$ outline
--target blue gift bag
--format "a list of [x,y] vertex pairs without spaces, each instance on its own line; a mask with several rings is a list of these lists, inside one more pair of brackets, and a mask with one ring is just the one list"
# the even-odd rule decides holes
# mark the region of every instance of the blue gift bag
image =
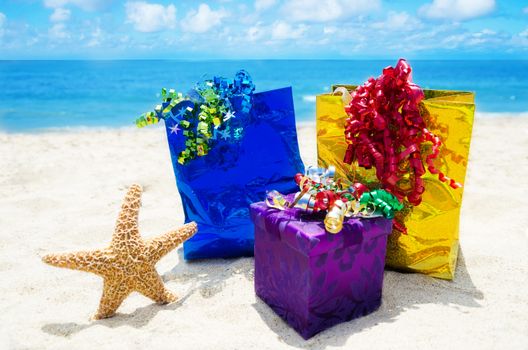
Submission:
[[[254,244],[254,230],[249,213],[249,204],[263,200],[267,190],[277,190],[283,193],[291,193],[297,190],[293,177],[297,173],[304,173],[304,166],[300,157],[295,122],[294,108],[291,87],[274,90],[252,94],[250,108],[244,104],[244,99],[239,96],[229,97],[234,112],[229,121],[229,126],[215,129],[211,141],[211,147],[207,154],[195,158],[184,164],[178,163],[178,157],[185,148],[187,139],[178,128],[178,121],[171,118],[165,119],[167,137],[174,171],[185,214],[185,222],[195,221],[198,225],[198,233],[184,243],[184,259],[223,258],[245,256],[253,256]],[[174,107],[175,111],[184,109],[186,101]]]

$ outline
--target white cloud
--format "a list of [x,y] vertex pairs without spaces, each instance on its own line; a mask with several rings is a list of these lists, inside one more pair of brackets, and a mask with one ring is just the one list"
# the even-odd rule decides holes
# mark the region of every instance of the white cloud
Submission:
[[103,33],[99,25],[92,31],[91,36],[91,38],[90,39],[86,45],[88,47],[93,47],[98,46],[101,44],[101,40],[103,37]]
[[524,7],[526,8],[523,8],[523,12],[524,14],[528,14],[528,7]]
[[258,22],[254,25],[248,28],[246,32],[246,41],[255,42],[258,40],[269,44],[273,41],[281,41],[291,39],[298,39],[302,37],[304,33],[308,30],[308,26],[304,25],[305,24],[292,25],[284,21],[276,21],[268,25],[262,25],[262,22]]
[[324,26],[323,29],[323,33],[326,34],[333,34],[337,32],[338,30],[338,28],[334,26]]
[[224,18],[228,16],[228,13],[224,9],[216,10],[218,11],[213,10],[206,4],[199,4],[198,10],[193,10],[187,13],[186,17],[182,21],[182,30],[188,32],[198,33],[202,33],[206,32],[210,29],[220,24]]
[[247,33],[247,38],[248,40],[253,42],[263,37],[264,33],[264,30],[259,22],[257,24],[248,28]]
[[486,29],[484,29],[477,33],[477,34],[481,36],[484,35],[493,35],[497,34],[497,32],[493,30],[485,28]]
[[491,45],[497,47],[507,40],[508,37],[489,29],[485,29],[475,32],[457,32],[439,37],[437,38],[439,43],[432,44],[449,49],[457,49],[462,47],[469,48],[480,48]]
[[511,40],[512,45],[516,47],[520,47],[526,49],[528,49],[528,27],[525,28],[525,29],[512,37]]
[[483,44],[497,40],[496,34],[497,34],[495,31],[487,29],[483,29],[483,30],[471,34],[471,36],[467,44],[471,46],[475,46],[481,44]]
[[372,24],[372,27],[376,29],[382,29],[400,31],[413,31],[417,29],[422,27],[422,23],[416,18],[410,15],[406,12],[389,12],[386,20],[382,22],[376,22]]
[[272,39],[278,40],[297,39],[301,37],[307,29],[307,26],[303,24],[298,25],[294,27],[287,23],[283,21],[277,21],[272,25],[272,29],[271,33]]
[[142,1],[138,1],[134,2],[127,2],[125,5],[125,9],[127,17],[127,22],[132,23],[137,31],[142,32],[153,32],[160,31],[167,28],[174,28],[176,19],[176,7],[172,4],[165,6],[159,4],[149,3]]
[[347,1],[331,0],[288,0],[282,8],[282,12],[291,20],[296,21],[326,22],[346,18],[351,16],[370,12],[379,8],[381,4],[381,0],[351,0]]
[[70,4],[80,8],[85,11],[96,11],[100,10],[104,8],[112,2],[112,0],[44,0],[44,5],[49,8],[62,8]]
[[256,11],[262,11],[268,9],[274,5],[275,5],[276,1],[277,0],[255,0],[254,6],[255,6]]
[[1,11],[0,13],[0,37],[2,37],[4,33],[4,25],[6,21],[6,16]]
[[69,20],[71,14],[70,10],[58,7],[54,9],[54,11],[50,16],[50,20],[53,22],[63,22]]
[[44,6],[48,7],[49,8],[54,8],[63,7],[68,4],[69,0],[44,0]]
[[48,32],[49,36],[52,40],[61,40],[68,39],[72,36],[70,34],[66,29],[66,27],[64,23],[56,23],[50,28]]
[[432,3],[424,5],[419,9],[419,13],[424,16],[430,18],[442,19],[463,20],[478,17],[489,13],[495,9],[495,0],[433,0]]

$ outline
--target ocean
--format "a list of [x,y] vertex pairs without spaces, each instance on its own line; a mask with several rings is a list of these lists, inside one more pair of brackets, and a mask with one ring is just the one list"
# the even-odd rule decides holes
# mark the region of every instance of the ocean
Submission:
[[[160,101],[159,94],[162,87],[171,88],[185,92],[205,76],[219,75],[232,78],[238,69],[245,69],[252,75],[258,91],[289,86],[293,87],[297,121],[315,121],[315,95],[329,91],[331,85],[336,83],[361,84],[371,76],[378,76],[383,68],[389,65],[395,65],[397,61],[317,60],[250,60],[246,61],[226,60],[197,61],[177,60],[124,60],[112,61],[86,60],[82,61],[0,61],[0,129],[9,132],[29,132],[52,128],[86,126],[120,127],[134,124],[134,120],[142,113],[150,110]],[[496,116],[506,113],[528,112],[528,61],[433,61],[411,60],[414,81],[423,88],[464,90],[476,92],[477,111]]]

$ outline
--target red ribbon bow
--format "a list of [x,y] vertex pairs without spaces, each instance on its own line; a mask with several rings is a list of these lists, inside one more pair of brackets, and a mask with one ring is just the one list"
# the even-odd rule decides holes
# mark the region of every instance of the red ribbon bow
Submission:
[[[419,104],[424,98],[424,94],[420,87],[412,83],[411,68],[405,60],[400,59],[395,67],[386,67],[378,79],[371,78],[363,85],[358,87],[352,95],[352,100],[345,110],[348,115],[345,126],[345,137],[348,144],[344,159],[345,163],[350,164],[357,159],[358,165],[368,169],[374,166],[382,188],[392,193],[400,200],[407,198],[408,202],[414,205],[420,205],[425,188],[422,177],[425,173],[421,145],[425,142],[432,142],[432,152],[425,157],[425,162],[430,173],[437,174],[440,181],[449,183],[452,188],[458,188],[462,185],[449,178],[434,166],[434,160],[438,157],[442,141],[427,129],[419,110]],[[404,189],[404,176],[412,183]],[[407,160],[408,166],[404,165]]]

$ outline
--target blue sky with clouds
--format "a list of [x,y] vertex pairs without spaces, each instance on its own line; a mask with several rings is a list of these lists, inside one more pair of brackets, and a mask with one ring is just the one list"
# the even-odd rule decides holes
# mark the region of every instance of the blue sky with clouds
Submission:
[[197,1],[187,0],[120,1],[114,0],[0,0],[0,59],[93,58],[190,58],[387,58],[396,56],[430,59],[501,58],[528,59],[528,0],[415,0],[244,0]]

